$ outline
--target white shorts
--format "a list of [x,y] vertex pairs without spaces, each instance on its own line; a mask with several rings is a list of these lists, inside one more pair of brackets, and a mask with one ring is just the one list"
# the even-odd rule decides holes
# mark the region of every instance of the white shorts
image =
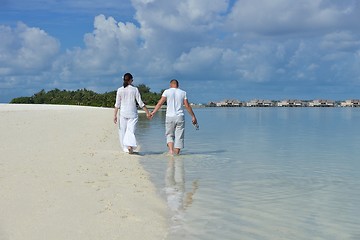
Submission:
[[183,115],[182,116],[170,117],[166,117],[166,124],[165,122],[166,129],[165,136],[166,134],[167,143],[172,142],[174,143],[174,148],[178,148],[180,149],[184,148],[184,143],[185,123],[185,119]]

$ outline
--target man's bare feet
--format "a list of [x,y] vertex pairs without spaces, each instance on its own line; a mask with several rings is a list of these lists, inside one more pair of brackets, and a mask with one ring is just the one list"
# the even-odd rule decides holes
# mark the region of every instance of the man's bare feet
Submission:
[[180,153],[180,149],[178,148],[174,148],[174,153],[177,155],[181,154]]

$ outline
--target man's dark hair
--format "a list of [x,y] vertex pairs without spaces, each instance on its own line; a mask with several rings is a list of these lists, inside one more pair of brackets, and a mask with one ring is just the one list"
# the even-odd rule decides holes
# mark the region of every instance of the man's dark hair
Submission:
[[179,88],[179,84],[178,80],[174,79],[173,79],[169,82],[171,83],[175,83],[177,88],[178,86]]

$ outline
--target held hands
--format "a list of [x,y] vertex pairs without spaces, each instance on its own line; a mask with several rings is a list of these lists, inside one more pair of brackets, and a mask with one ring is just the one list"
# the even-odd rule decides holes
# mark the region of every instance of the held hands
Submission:
[[152,119],[152,116],[150,112],[147,112],[146,115],[149,121],[150,120]]
[[152,119],[155,114],[154,112],[149,113],[151,112],[147,113],[147,117],[149,120],[153,120]]
[[147,112],[147,118],[150,120],[152,120],[153,116],[154,118],[155,112]]

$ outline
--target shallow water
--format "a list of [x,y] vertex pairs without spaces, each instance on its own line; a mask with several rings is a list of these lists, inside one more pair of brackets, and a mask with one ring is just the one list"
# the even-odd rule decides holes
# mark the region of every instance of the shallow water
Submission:
[[360,128],[360,108],[205,108],[195,110],[201,128],[197,132],[191,125],[188,115],[186,125],[185,148],[181,156],[171,157],[166,154],[164,131],[164,112],[158,115],[150,122],[140,118],[137,134],[141,147],[141,162],[150,173],[157,188],[169,207],[171,227],[169,239],[245,239],[325,239],[360,239],[360,208],[358,204],[360,197]]

